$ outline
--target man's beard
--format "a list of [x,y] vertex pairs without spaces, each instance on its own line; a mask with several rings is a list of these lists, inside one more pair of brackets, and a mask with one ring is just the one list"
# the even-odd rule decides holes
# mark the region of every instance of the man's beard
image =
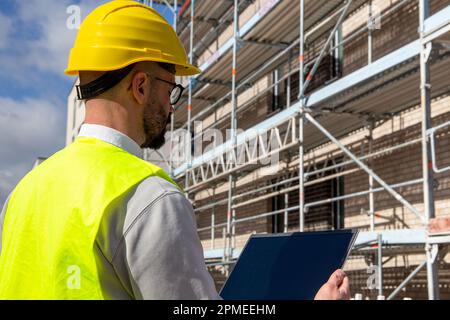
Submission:
[[143,145],[142,147],[144,148],[148,148],[156,150],[160,149],[165,143],[165,138],[166,128],[164,128],[161,132],[161,133],[151,138],[147,137],[147,139]]
[[143,123],[144,127],[144,131],[146,136],[146,141],[140,146],[143,148],[148,148],[152,149],[157,150],[162,147],[165,143],[165,139],[166,127],[170,123],[171,115],[169,115],[164,121],[165,114],[157,113],[156,102],[152,101],[150,106],[148,107],[144,113],[144,119]]

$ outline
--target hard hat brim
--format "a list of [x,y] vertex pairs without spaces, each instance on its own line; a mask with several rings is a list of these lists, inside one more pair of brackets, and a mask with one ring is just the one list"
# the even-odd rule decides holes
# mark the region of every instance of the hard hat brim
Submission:
[[[108,71],[120,69],[125,67],[128,65],[139,62],[150,61],[156,62],[171,63],[167,61],[158,61],[146,59],[138,59],[130,62],[126,65],[121,66],[117,66],[113,68],[110,67],[100,68],[97,66],[82,66],[75,68],[69,68],[65,69],[64,73],[69,76],[78,76],[80,71]],[[176,71],[175,76],[190,76],[198,74],[202,72],[199,68],[193,65],[189,64],[181,65],[175,64]]]

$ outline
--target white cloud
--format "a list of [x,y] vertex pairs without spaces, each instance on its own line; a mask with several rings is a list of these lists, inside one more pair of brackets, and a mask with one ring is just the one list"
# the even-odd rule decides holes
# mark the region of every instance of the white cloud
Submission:
[[[67,12],[67,8],[76,3],[68,0],[30,0],[28,1],[22,1],[19,10],[19,19],[26,22],[35,23],[41,34],[39,38],[31,41],[26,44],[31,50],[28,50],[25,61],[28,65],[37,67],[42,71],[48,71],[62,75],[66,66],[68,54],[76,36],[77,30],[67,28],[67,20],[70,16]],[[84,17],[94,8],[105,1],[89,1],[85,0],[80,3],[82,17]]]
[[11,72],[16,77],[36,71],[49,72],[62,78],[66,77],[63,72],[66,67],[68,55],[76,36],[78,30],[67,28],[67,21],[70,16],[67,12],[67,8],[72,5],[78,5],[81,9],[82,19],[88,15],[96,6],[109,1],[105,0],[96,1],[86,0],[79,2],[72,0],[29,0],[18,2],[17,11],[14,16],[14,23],[18,29],[23,29],[19,35],[11,36],[12,28],[12,19],[0,13],[0,49],[7,49],[0,53],[0,68],[5,72]]
[[63,118],[62,113],[57,111],[57,108],[62,106],[55,105],[46,100],[36,100],[29,98],[21,100],[14,100],[10,98],[0,97],[0,201],[3,202],[14,186],[26,172],[30,170],[36,158],[41,156],[48,157],[64,146],[65,136],[66,119]]

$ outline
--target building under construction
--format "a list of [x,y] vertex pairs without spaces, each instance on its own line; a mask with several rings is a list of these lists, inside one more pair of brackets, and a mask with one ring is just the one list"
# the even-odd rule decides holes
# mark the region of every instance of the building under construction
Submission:
[[[447,251],[450,238],[450,166],[450,0],[168,0],[151,2],[166,6],[174,18],[174,27],[185,46],[190,60],[203,71],[200,75],[180,80],[188,87],[173,116],[168,152],[160,157],[167,159],[167,168],[194,205],[206,262],[219,289],[251,234],[358,228],[360,233],[345,268],[350,278],[352,293],[364,298],[411,299],[450,299],[450,256]],[[77,120],[69,109],[68,142],[73,138]],[[191,133],[187,140],[180,132]],[[199,144],[205,151],[195,152]]]

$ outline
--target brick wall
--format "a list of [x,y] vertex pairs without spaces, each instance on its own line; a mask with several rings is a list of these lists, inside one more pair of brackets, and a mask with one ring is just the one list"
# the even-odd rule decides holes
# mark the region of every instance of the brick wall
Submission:
[[[418,143],[372,160],[371,165],[375,172],[389,184],[393,184],[422,178],[421,153],[421,144]],[[419,227],[420,223],[414,214],[403,208],[387,191],[374,194],[376,212],[389,219],[376,218],[376,223],[385,228],[394,228],[405,227],[405,223],[408,227]],[[403,128],[374,140],[374,150],[418,138],[420,137],[420,108],[400,116],[403,120],[395,119],[385,125],[384,131],[389,127],[395,126],[395,122],[403,122]],[[367,216],[361,215],[361,208],[369,209],[368,196],[345,200],[346,227],[359,227],[366,230],[368,226]],[[435,190],[436,208],[437,216],[450,215],[450,172],[434,175],[439,184]],[[450,162],[450,127],[438,132],[436,148],[438,163],[440,167],[448,166]],[[366,174],[360,171],[345,178],[345,193],[348,194],[368,189],[368,178]],[[421,208],[423,204],[421,183],[396,189],[407,200]],[[433,105],[434,109],[448,110],[450,106],[450,99],[446,98],[436,101]],[[450,120],[450,113],[446,112],[433,118],[433,126]],[[380,186],[375,184],[375,188]]]
[[[418,31],[419,25],[419,12],[418,1],[411,1],[400,9],[392,14],[380,19],[380,29],[376,29],[372,31],[373,41],[373,61],[377,60],[385,55],[398,49],[405,45],[418,39],[419,37]],[[367,64],[368,58],[367,52],[368,48],[368,32],[364,32],[344,46],[343,73],[345,75],[349,74]],[[366,6],[359,16],[348,18],[344,25],[344,33],[351,34],[351,31],[355,31],[359,27],[367,23],[368,11]],[[434,0],[430,2],[430,15],[450,5],[450,0]],[[384,4],[388,1],[382,0],[373,2],[381,9],[382,14],[391,7]],[[392,1],[392,5],[396,4],[399,1]]]

